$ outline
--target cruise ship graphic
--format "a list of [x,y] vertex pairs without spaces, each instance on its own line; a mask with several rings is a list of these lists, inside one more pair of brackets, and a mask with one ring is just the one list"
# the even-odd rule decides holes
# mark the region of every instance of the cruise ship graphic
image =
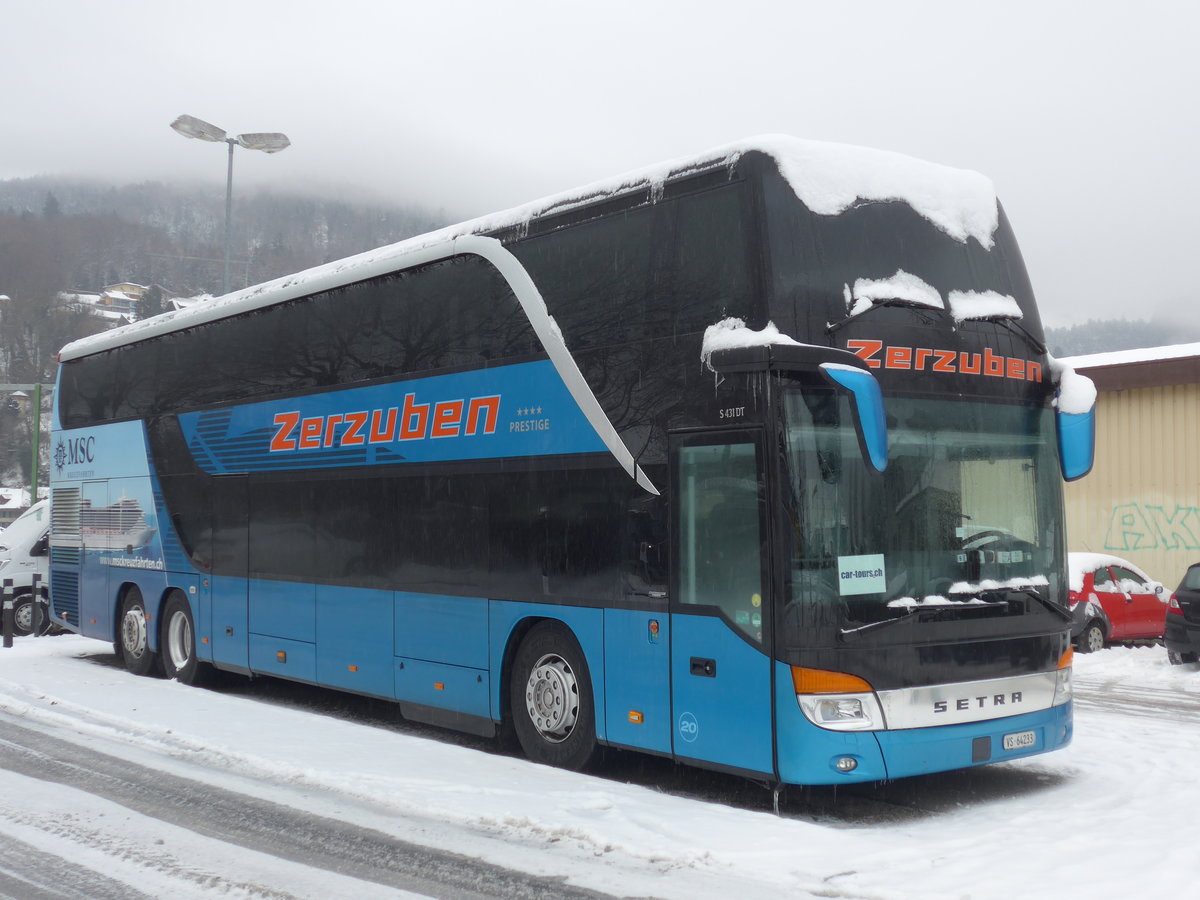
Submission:
[[80,510],[80,530],[84,545],[87,549],[120,550],[131,552],[145,546],[156,532],[146,521],[144,511],[137,499],[124,497],[106,507],[93,507],[90,500],[82,500]]

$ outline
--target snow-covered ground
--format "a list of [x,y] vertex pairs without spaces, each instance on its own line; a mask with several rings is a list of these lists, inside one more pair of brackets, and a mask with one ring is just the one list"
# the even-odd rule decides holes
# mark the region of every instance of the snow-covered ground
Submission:
[[[1189,897],[1200,868],[1192,827],[1200,813],[1200,780],[1194,776],[1200,742],[1200,666],[1169,667],[1163,648],[1112,649],[1076,658],[1075,740],[1066,751],[1013,763],[855,792],[820,794],[822,812],[814,814],[801,794],[790,798],[784,817],[680,790],[554,770],[477,748],[437,731],[380,725],[243,689],[201,690],[158,679],[133,677],[115,666],[110,646],[73,636],[18,639],[14,648],[0,651],[0,720],[167,773],[522,871],[566,878],[569,884],[620,895],[691,898],[762,897],[966,898]],[[394,890],[169,825],[68,783],[48,783],[30,774],[0,770],[0,843],[22,842],[156,897],[263,896],[247,884],[271,885],[277,896],[325,898],[402,896]],[[893,812],[838,815],[841,802]]]

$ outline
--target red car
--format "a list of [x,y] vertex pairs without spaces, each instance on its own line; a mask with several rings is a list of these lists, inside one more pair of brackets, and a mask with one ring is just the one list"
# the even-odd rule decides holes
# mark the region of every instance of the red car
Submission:
[[1110,555],[1090,553],[1069,553],[1068,557],[1069,575],[1069,599],[1073,616],[1072,637],[1081,652],[1090,652],[1101,649],[1107,644],[1134,640],[1161,639],[1164,631],[1166,598],[1163,585],[1155,581],[1128,561]]

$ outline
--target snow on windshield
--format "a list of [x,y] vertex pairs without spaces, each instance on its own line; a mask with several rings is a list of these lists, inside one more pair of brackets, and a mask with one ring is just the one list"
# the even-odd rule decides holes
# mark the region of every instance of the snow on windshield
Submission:
[[1050,583],[1045,576],[1038,575],[1029,577],[1017,577],[1001,581],[990,579],[984,579],[977,583],[957,582],[950,586],[947,593],[971,595],[964,598],[950,598],[940,595],[928,595],[919,599],[907,596],[894,599],[888,602],[887,607],[910,609],[921,607],[927,607],[957,605],[979,605],[988,603],[975,595],[985,592],[1005,590],[1018,590],[1046,586]]
[[[858,278],[852,288],[846,283],[844,290],[848,316],[852,317],[865,312],[877,303],[900,304],[940,309],[946,308],[946,304],[937,288],[899,268],[893,276],[883,279]],[[956,323],[970,320],[1005,319],[1020,319],[1024,316],[1014,296],[993,291],[953,290],[948,293],[949,309]]]
[[908,304],[939,309],[944,309],[944,303],[938,290],[920,278],[898,268],[893,276],[883,279],[858,278],[852,289],[848,284],[844,287],[848,314],[853,317],[865,311],[878,301],[898,301]]
[[956,322],[971,320],[1001,318],[1020,319],[1024,316],[1015,299],[1011,296],[988,290],[983,292],[969,291],[951,291],[948,297],[952,316]]
[[984,579],[977,583],[957,582],[950,586],[949,593],[954,594],[971,594],[989,591],[1008,590],[1018,590],[1046,586],[1050,583],[1045,576],[1037,575],[1029,577],[1017,577],[1001,581],[990,579]]

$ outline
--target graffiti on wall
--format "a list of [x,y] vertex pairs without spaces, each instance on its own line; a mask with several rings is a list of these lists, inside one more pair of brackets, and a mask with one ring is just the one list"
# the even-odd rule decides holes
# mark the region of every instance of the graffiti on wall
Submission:
[[1200,507],[1176,505],[1173,511],[1162,505],[1131,503],[1113,507],[1104,547],[1111,551],[1200,549]]

